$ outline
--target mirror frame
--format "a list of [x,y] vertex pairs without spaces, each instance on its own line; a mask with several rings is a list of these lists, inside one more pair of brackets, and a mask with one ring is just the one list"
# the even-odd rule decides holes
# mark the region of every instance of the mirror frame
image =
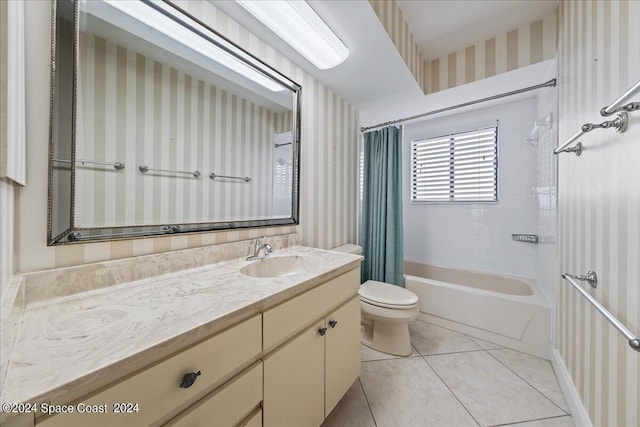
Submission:
[[[164,4],[173,7],[183,19],[181,23],[208,41],[223,49],[240,61],[292,91],[292,125],[293,145],[292,204],[290,217],[255,220],[157,224],[151,225],[102,227],[76,227],[74,215],[75,208],[76,131],[77,95],[76,91],[80,44],[79,0],[51,0],[51,65],[48,169],[47,246],[57,245],[176,235],[177,234],[233,230],[248,228],[299,225],[300,151],[300,139],[301,103],[302,87],[263,61],[236,44],[202,21],[168,0],[161,0]],[[57,6],[59,1],[73,2],[73,85],[72,94],[71,141],[70,224],[62,233],[53,234],[53,201],[55,193],[53,176],[54,148],[56,143],[54,110],[57,97],[56,88]],[[162,12],[162,8],[155,6],[151,0],[139,0],[151,7]],[[190,21],[202,26],[209,34],[204,33],[193,27]]]

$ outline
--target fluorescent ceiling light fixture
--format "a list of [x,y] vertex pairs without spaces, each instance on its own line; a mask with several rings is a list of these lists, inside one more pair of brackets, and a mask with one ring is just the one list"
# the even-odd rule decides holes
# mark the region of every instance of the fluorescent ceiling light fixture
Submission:
[[349,54],[349,50],[335,34],[309,5],[306,1],[301,0],[283,1],[261,0],[255,1],[237,0],[238,3],[311,62],[320,69],[327,69],[335,67],[344,61]]
[[[128,1],[106,0],[106,3],[129,16],[161,33],[170,37],[178,42],[252,81],[274,92],[283,91],[284,87],[211,42],[203,38],[196,33],[185,27],[166,14],[140,1]],[[179,20],[183,19],[174,8],[159,2],[155,2],[163,11]],[[211,32],[195,22],[189,24],[206,34]]]

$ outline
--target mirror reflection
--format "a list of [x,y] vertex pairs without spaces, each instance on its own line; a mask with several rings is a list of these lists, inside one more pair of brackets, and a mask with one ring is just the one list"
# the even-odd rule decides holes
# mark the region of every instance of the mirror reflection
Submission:
[[52,170],[51,243],[77,241],[135,235],[293,223],[297,222],[297,186],[298,166],[297,131],[299,86],[278,74],[171,5],[160,2],[57,1],[56,74]]

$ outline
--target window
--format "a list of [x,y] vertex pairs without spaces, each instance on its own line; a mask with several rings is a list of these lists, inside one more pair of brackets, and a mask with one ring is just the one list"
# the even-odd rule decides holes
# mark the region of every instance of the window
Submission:
[[477,130],[426,139],[411,141],[411,202],[497,202],[497,125]]

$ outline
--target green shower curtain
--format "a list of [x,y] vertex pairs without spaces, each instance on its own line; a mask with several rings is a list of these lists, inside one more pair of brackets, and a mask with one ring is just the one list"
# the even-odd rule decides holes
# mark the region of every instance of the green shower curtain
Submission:
[[402,128],[390,127],[364,133],[364,172],[360,243],[364,250],[364,261],[362,265],[362,282],[371,279],[404,287],[403,272],[403,240],[402,205]]

